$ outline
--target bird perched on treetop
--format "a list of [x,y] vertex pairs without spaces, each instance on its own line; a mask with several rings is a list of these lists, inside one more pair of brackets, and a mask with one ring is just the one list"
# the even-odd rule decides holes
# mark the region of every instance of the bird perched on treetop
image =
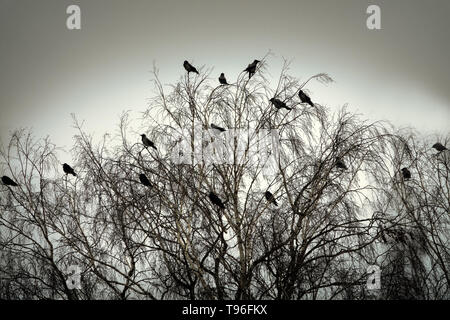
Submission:
[[265,193],[265,197],[268,202],[275,204],[275,206],[279,206],[278,205],[275,198],[271,192],[270,191],[266,191]]
[[140,174],[139,177],[140,182],[144,185],[150,187],[152,186],[150,182],[145,174]]
[[343,160],[339,157],[336,157],[336,161],[335,163],[336,167],[341,169],[346,170],[348,169],[346,165]]
[[244,71],[244,72],[248,72],[249,74],[249,79],[255,74],[257,65],[260,61],[255,59],[252,63],[247,66],[247,67]]
[[223,203],[219,197],[213,192],[211,191],[208,196],[212,203],[220,207],[221,209],[225,209],[225,207]]
[[224,74],[225,73],[221,73],[219,78],[219,82],[223,85],[228,85],[227,81]]
[[223,128],[216,125],[212,123],[211,124],[211,128],[218,130],[221,132],[223,132],[227,130]]
[[2,176],[2,178],[1,179],[4,184],[10,186],[18,186],[18,184],[12,180],[12,179],[7,176]]
[[292,108],[288,107],[287,106],[285,103],[280,100],[275,98],[271,98],[269,101],[278,109],[280,109],[284,108],[288,110],[292,110]]
[[143,143],[145,147],[151,147],[155,149],[156,151],[157,149],[157,148],[152,141],[147,138],[145,134],[141,134],[142,139],[142,143]]
[[439,142],[435,143],[432,147],[433,148],[440,152],[445,151],[443,150],[447,150],[447,148],[443,145],[440,143]]
[[188,73],[193,72],[199,74],[199,73],[196,68],[191,65],[186,59],[183,64],[183,65],[185,69]]
[[307,103],[311,106],[315,106],[314,105],[311,100],[309,96],[305,94],[302,90],[300,90],[298,96],[299,94],[299,97],[302,103]]
[[401,169],[402,173],[404,179],[410,179],[411,177],[411,172],[405,167]]
[[73,176],[77,176],[77,175],[74,171],[74,170],[71,166],[66,163],[64,163],[63,166],[63,171],[67,174],[65,175],[72,174]]

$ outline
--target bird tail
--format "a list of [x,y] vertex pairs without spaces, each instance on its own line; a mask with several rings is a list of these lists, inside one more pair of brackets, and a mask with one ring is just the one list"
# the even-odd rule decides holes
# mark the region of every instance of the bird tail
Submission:
[[292,110],[292,108],[290,107],[286,107],[288,106],[284,107],[288,110]]
[[152,149],[153,147],[156,151],[157,149],[157,147],[156,146],[152,146]]
[[309,104],[309,105],[313,107],[314,107],[314,105],[311,101],[307,103]]
[[72,174],[73,176],[77,176],[77,175],[74,171]]

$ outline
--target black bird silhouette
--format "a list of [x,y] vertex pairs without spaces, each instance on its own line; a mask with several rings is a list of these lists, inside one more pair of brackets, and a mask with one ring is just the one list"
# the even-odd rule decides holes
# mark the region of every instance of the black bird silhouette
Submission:
[[402,173],[404,179],[406,180],[411,178],[411,172],[405,167],[401,169]]
[[1,179],[4,184],[10,186],[18,186],[18,184],[12,180],[12,179],[7,176],[2,176],[2,178]]
[[223,132],[227,130],[223,128],[216,125],[212,123],[211,124],[211,128],[218,130],[221,132]]
[[140,174],[139,177],[140,182],[144,185],[149,187],[153,186],[152,185],[145,174]]
[[63,171],[67,174],[65,175],[72,174],[73,176],[77,176],[77,175],[74,171],[74,170],[71,166],[66,163],[64,163],[63,166]]
[[225,207],[223,203],[219,197],[213,192],[211,191],[208,196],[212,203],[220,207],[221,209],[225,209]]
[[225,73],[221,73],[219,78],[219,82],[223,85],[228,85],[227,81],[224,74]]
[[265,193],[265,197],[268,202],[273,203],[276,205],[274,206],[278,206],[278,205],[273,195],[270,191],[266,191]]
[[285,103],[280,100],[275,98],[271,98],[269,101],[278,109],[280,109],[284,108],[288,110],[292,110],[292,108],[288,107],[287,106]]
[[249,79],[255,74],[257,65],[260,61],[255,59],[252,63],[247,66],[247,67],[244,71],[244,72],[248,72],[249,74]]
[[191,65],[186,59],[183,64],[183,65],[185,69],[188,73],[193,72],[199,74],[199,73],[196,68]]
[[302,90],[300,90],[298,96],[299,94],[299,97],[302,103],[307,103],[311,106],[315,106],[314,105],[311,100],[309,96],[305,94]]
[[342,170],[346,170],[348,169],[346,165],[343,160],[339,157],[337,157],[336,160],[335,164],[337,168],[344,169]]
[[156,151],[157,149],[157,148],[152,141],[147,138],[145,134],[141,134],[142,139],[142,143],[143,143],[145,147],[151,147],[155,149]]
[[435,143],[432,147],[433,148],[440,152],[445,151],[443,150],[447,150],[447,148],[443,145],[440,143],[439,142]]

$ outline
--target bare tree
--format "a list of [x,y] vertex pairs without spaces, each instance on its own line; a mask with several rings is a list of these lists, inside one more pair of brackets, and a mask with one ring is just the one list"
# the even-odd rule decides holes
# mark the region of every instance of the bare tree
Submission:
[[[77,177],[64,175],[57,157],[57,148],[46,139],[36,142],[30,133],[17,130],[8,146],[1,150],[1,169],[19,183],[18,187],[2,186],[0,190],[1,298],[12,299],[357,299],[375,297],[366,288],[367,266],[377,264],[381,266],[383,286],[377,298],[449,298],[448,245],[449,177],[448,154],[433,155],[422,138],[396,131],[385,122],[368,123],[344,108],[333,111],[319,104],[320,97],[313,98],[314,103],[302,103],[298,95],[300,90],[314,96],[307,88],[311,81],[333,82],[327,74],[319,74],[302,81],[289,75],[288,63],[284,64],[275,88],[267,76],[267,65],[264,57],[251,78],[244,73],[228,85],[220,85],[210,69],[198,68],[199,74],[185,73],[173,86],[164,86],[154,70],[155,97],[143,113],[140,126],[124,112],[116,136],[106,135],[96,143],[74,116],[74,124],[78,131],[72,151]],[[76,264],[81,270],[80,288],[72,289],[67,269]],[[411,181],[403,181],[398,171],[402,165],[414,168]],[[213,191],[222,201],[224,208],[212,202],[207,195]],[[149,148],[141,142],[140,134],[145,134],[157,148]],[[293,110],[274,107],[271,98],[277,99]],[[145,174],[151,184],[141,184],[140,174]],[[213,129],[211,122],[227,130]],[[265,198],[269,190],[275,199]]]

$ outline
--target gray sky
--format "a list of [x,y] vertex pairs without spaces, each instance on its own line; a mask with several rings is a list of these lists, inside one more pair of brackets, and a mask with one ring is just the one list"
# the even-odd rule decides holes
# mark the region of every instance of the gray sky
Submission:
[[[183,72],[182,63],[185,58],[197,66],[213,67],[218,76],[223,71],[232,82],[252,59],[263,57],[270,49],[276,55],[269,60],[270,73],[277,78],[283,58],[292,59],[291,74],[304,78],[325,71],[337,82],[327,86],[317,83],[309,86],[313,99],[334,109],[348,102],[350,110],[358,111],[371,120],[388,120],[399,126],[412,126],[427,134],[448,134],[450,115],[450,18],[450,0],[396,0],[260,1],[250,0],[204,1],[42,0],[0,0],[0,138],[5,143],[9,131],[21,127],[32,127],[38,136],[49,135],[58,146],[70,149],[74,132],[70,113],[86,121],[86,129],[97,134],[115,131],[122,110],[143,111],[152,93],[150,69],[155,61],[164,84],[176,81]],[[66,7],[77,3],[81,9],[82,30],[66,29]],[[381,30],[367,30],[366,25],[368,4],[378,4],[381,9]]]

